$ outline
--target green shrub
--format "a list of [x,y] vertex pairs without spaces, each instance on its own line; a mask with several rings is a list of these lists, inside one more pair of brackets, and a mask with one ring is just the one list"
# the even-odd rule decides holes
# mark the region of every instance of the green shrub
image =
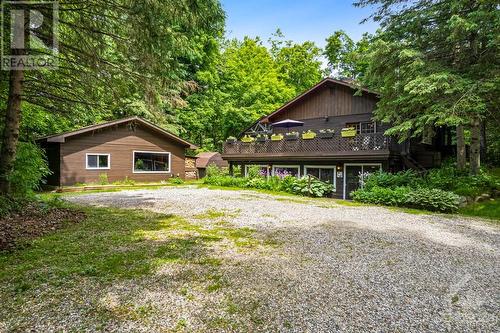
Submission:
[[[137,183],[133,180],[128,178],[128,176],[126,176],[125,179],[121,180],[120,180],[113,182],[113,185],[134,185]],[[76,184],[75,185],[76,187]]]
[[387,188],[376,187],[369,189],[362,189],[352,192],[353,199],[360,202],[393,206],[405,207],[422,209],[432,211],[449,212],[453,212],[457,210],[460,202],[460,196],[451,192],[438,189],[419,188],[413,189],[406,187]]
[[291,192],[295,194],[307,196],[317,197],[321,197],[325,196],[333,191],[333,185],[321,181],[315,178],[303,177],[299,179],[294,179],[293,185],[292,183],[291,188]]
[[99,175],[99,181],[98,181],[100,185],[107,185],[109,184],[108,177],[106,173],[102,173],[100,174]]
[[12,213],[21,211],[32,199],[24,195],[22,196],[17,197],[11,196],[4,196],[0,195],[0,218],[1,218],[8,215]]
[[51,174],[50,169],[49,171],[43,150],[34,144],[29,143],[19,142],[17,149],[16,158],[14,162],[13,169],[9,176],[9,180],[11,184],[12,191],[14,196],[23,196],[27,195],[33,191],[39,189],[40,184],[43,182],[43,178]]
[[413,187],[418,186],[418,184],[422,182],[422,178],[413,170],[408,170],[395,173],[390,173],[379,171],[369,175],[365,180],[364,184],[364,188],[369,189],[374,187],[391,188],[410,186]]
[[251,165],[247,167],[247,172],[246,176],[249,178],[255,178],[259,177],[260,178],[262,177],[261,172],[261,167],[257,165]]
[[206,169],[206,177],[219,176],[226,176],[228,175],[228,171],[227,168],[220,168],[216,165],[212,163],[213,164],[209,164]]
[[407,195],[407,201],[406,205],[410,207],[429,210],[434,211],[449,212],[453,212],[457,210],[460,202],[460,196],[456,194],[451,192],[438,189],[419,188],[411,191]]
[[241,178],[243,177],[219,176],[204,177],[204,184],[229,187],[253,188],[276,191],[282,191],[300,195],[320,197],[328,194],[333,191],[333,186],[329,184],[320,181],[316,179],[312,178],[310,183],[307,177],[299,179],[292,176],[287,176],[282,179],[278,177],[272,177],[266,178],[261,176]]
[[366,188],[357,190],[351,193],[353,200],[365,203],[379,204],[391,206],[405,206],[407,200],[407,196],[411,189],[406,187],[398,187],[393,189],[389,188],[375,187],[370,188],[372,189],[366,189]]
[[170,178],[169,181],[172,185],[173,184],[179,185],[184,184],[184,180],[182,178],[178,177],[172,177],[174,178]]

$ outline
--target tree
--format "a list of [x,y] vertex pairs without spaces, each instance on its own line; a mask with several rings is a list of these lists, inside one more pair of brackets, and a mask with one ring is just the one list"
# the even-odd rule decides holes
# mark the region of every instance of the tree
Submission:
[[[461,125],[471,130],[471,172],[476,173],[479,168],[479,137],[481,122],[498,110],[500,80],[499,75],[498,41],[500,15],[495,1],[472,1],[468,0],[434,1],[418,0],[401,6],[399,1],[387,0],[362,0],[357,3],[358,6],[378,6],[372,17],[381,23],[382,30],[370,48],[369,63],[365,83],[378,89],[383,94],[376,113],[377,119],[393,124],[388,134],[396,134],[403,138],[421,135],[425,128],[431,126],[458,126],[459,142],[463,142],[461,138]],[[465,150],[459,146],[457,150],[460,155]]]
[[[161,115],[162,107],[182,104],[183,98],[193,85],[188,82],[189,75],[198,59],[201,48],[198,44],[204,35],[219,36],[223,28],[224,14],[217,0],[181,1],[120,0],[112,1],[97,0],[73,1],[60,0],[59,5],[59,45],[57,57],[60,65],[57,70],[26,71],[22,69],[9,71],[8,89],[5,85],[6,75],[1,76],[2,82],[0,94],[7,97],[7,104],[5,108],[3,132],[0,151],[0,193],[7,194],[10,190],[9,176],[15,158],[21,118],[21,109],[34,105],[39,109],[61,114],[74,119],[73,127],[81,121],[85,123],[135,112],[137,108]],[[49,42],[45,30],[38,31],[31,28],[29,32],[41,40]],[[5,32],[3,38],[10,36],[10,23],[6,19]],[[30,49],[31,55],[39,51]],[[10,54],[20,51],[13,49]]]
[[296,90],[284,82],[276,64],[268,49],[264,47],[259,39],[253,39],[246,37],[243,41],[233,40],[222,42],[220,57],[214,61],[213,65],[206,69],[197,73],[196,79],[199,83],[200,90],[188,97],[188,107],[178,110],[181,123],[190,139],[206,149],[221,149],[222,141],[229,136],[236,135],[262,116],[269,113],[294,96]]
[[325,40],[327,43],[325,47],[324,54],[328,60],[328,63],[331,71],[337,74],[338,76],[355,80],[360,80],[366,72],[369,63],[366,54],[369,48],[371,42],[372,36],[366,33],[362,37],[356,44],[343,30],[340,30],[335,32]]
[[290,40],[284,40],[284,37],[279,28],[269,41],[271,45],[270,51],[276,64],[280,76],[287,85],[295,89],[295,94],[298,94],[308,89],[317,83],[326,75],[326,71],[321,68],[322,64],[320,58],[322,54],[322,50],[315,45],[314,42],[308,41],[301,44],[295,43]]

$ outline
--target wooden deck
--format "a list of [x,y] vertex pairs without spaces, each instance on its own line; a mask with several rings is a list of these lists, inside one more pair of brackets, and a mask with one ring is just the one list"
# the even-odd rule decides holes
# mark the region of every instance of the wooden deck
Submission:
[[332,138],[323,138],[288,140],[258,142],[246,143],[239,141],[232,143],[225,143],[223,155],[224,159],[229,160],[244,160],[248,159],[257,160],[271,159],[276,160],[292,158],[323,159],[348,158],[357,159],[376,159],[385,158],[390,155],[391,139],[381,133],[373,133],[371,134],[359,134],[353,138],[342,138],[339,134],[335,134]]

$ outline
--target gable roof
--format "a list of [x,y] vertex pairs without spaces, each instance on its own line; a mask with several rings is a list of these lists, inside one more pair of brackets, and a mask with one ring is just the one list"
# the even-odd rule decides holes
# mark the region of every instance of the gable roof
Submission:
[[327,77],[312,87],[288,102],[283,105],[275,111],[268,115],[262,117],[257,121],[260,122],[263,120],[267,120],[271,117],[285,110],[290,106],[292,106],[319,89],[329,84],[333,84],[345,86],[350,88],[354,90],[360,90],[369,94],[374,95],[378,97],[379,93],[365,88],[359,87],[352,83]]
[[195,149],[197,148],[197,146],[158,126],[148,121],[137,116],[129,117],[117,120],[94,125],[87,126],[76,130],[48,136],[40,138],[36,141],[44,140],[48,142],[53,142],[64,143],[67,138],[77,135],[83,134],[97,130],[109,127],[126,123],[133,122],[138,123],[146,127],[167,138],[177,142],[184,146],[188,148]]

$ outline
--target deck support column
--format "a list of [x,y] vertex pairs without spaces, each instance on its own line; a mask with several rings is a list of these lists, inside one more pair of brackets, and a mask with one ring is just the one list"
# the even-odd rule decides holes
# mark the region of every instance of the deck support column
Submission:
[[229,164],[229,175],[231,176],[235,175],[234,174],[233,166],[234,166],[232,161],[230,161]]

